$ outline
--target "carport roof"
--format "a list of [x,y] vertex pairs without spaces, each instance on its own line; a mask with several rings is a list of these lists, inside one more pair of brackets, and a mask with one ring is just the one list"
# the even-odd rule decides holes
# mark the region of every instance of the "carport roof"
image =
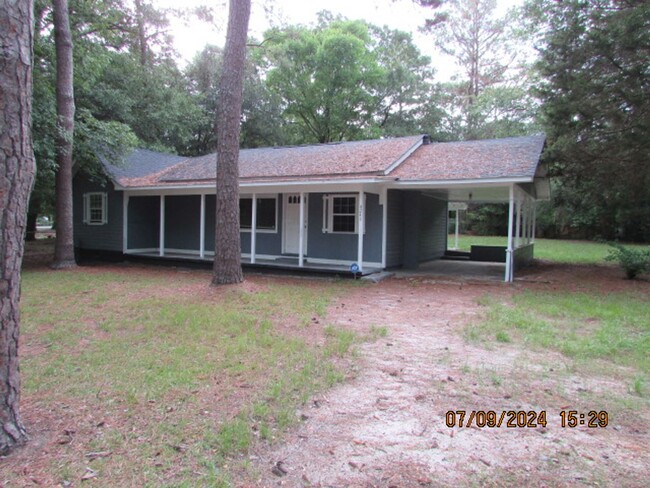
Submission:
[[545,139],[543,135],[471,141],[436,143],[421,146],[389,175],[403,181],[415,180],[420,181],[476,180],[485,179],[528,178],[532,180],[535,176]]

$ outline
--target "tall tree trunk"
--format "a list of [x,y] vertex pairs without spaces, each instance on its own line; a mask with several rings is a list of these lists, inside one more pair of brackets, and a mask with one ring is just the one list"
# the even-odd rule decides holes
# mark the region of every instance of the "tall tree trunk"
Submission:
[[144,18],[145,14],[142,0],[135,0],[136,23],[137,27],[137,34],[140,63],[143,67],[147,65],[148,57],[148,45],[146,35],[145,21]]
[[0,116],[0,336],[0,454],[4,455],[27,440],[26,432],[19,415],[20,383],[18,359],[20,283],[21,279],[20,271],[23,257],[27,209],[35,173],[35,164],[31,139],[31,127],[33,36],[33,5],[31,0],[3,0],[0,4],[0,105],[2,112]]
[[52,268],[66,268],[75,266],[73,231],[72,163],[75,106],[74,100],[73,79],[73,52],[67,0],[53,0],[53,6],[56,52],[57,68],[56,96],[57,112],[56,157],[57,162],[56,185],[56,220],[57,226],[54,262]]
[[241,114],[247,35],[251,4],[251,0],[230,0],[228,28],[218,95],[216,205],[215,252],[212,284],[232,284],[242,282],[241,256],[239,218],[239,168],[238,164]]

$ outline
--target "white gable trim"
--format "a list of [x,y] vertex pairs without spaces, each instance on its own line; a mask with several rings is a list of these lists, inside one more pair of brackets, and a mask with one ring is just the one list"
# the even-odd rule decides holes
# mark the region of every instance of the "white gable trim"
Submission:
[[397,160],[393,163],[384,171],[384,175],[388,175],[394,170],[398,167],[416,151],[419,147],[423,145],[425,136],[422,136],[414,145]]

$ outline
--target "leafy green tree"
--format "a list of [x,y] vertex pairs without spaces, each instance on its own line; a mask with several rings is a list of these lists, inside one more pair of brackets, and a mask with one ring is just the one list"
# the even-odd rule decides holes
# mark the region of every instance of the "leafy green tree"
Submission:
[[[261,76],[258,56],[253,56],[258,48],[249,49],[249,55],[246,60],[242,112],[241,147],[247,148],[264,146],[281,145],[287,142],[283,129],[283,122],[279,98],[268,89]],[[185,70],[191,93],[196,99],[202,110],[202,114],[195,125],[191,146],[187,152],[191,154],[205,154],[215,150],[217,133],[216,120],[217,103],[219,90],[218,83],[221,72],[223,57],[223,50],[217,46],[207,45],[193,60]]]
[[373,41],[372,49],[383,72],[376,89],[376,96],[379,103],[375,117],[375,122],[379,130],[377,135],[390,136],[403,136],[416,134],[423,131],[422,126],[425,112],[424,107],[429,103],[433,88],[431,83],[434,73],[429,56],[423,56],[414,42],[411,34],[386,27],[380,28],[370,25],[369,28]]
[[547,158],[551,164],[552,174],[561,179],[561,192],[555,206],[556,213],[567,215],[569,224],[573,231],[589,237],[599,236],[607,239],[650,240],[650,168],[648,164],[650,123],[650,72],[647,67],[650,56],[650,3],[642,0],[599,0],[590,2],[575,0],[556,2],[549,0],[534,0],[529,3],[528,12],[533,22],[544,27],[542,31],[539,68],[542,78],[539,89],[546,132],[548,137]]
[[274,29],[266,33],[265,53],[269,64],[267,82],[270,89],[281,97],[283,104],[283,114],[289,124],[295,126],[300,142],[327,142],[358,138],[372,125],[379,106],[375,93],[383,75],[375,54],[370,49],[372,41],[366,24],[360,21],[335,21],[326,25],[311,29],[304,27],[291,27],[284,29]]
[[444,124],[449,138],[478,139],[522,135],[540,130],[535,123],[537,104],[530,92],[530,70],[515,45],[525,40],[521,38],[525,31],[514,29],[518,24],[516,11],[500,18],[496,14],[496,0],[449,0],[434,20],[428,20],[425,29],[435,36],[435,42],[441,51],[455,59],[461,73],[450,82],[443,85],[444,91],[442,102],[447,114]]

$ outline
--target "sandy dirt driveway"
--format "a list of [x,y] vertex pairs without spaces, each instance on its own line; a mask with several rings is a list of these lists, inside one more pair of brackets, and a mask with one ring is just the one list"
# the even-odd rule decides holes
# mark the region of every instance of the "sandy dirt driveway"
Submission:
[[[580,270],[565,270],[560,275],[545,274],[542,284],[475,284],[392,278],[378,284],[359,287],[330,307],[326,322],[365,334],[371,326],[387,328],[387,336],[358,345],[357,372],[351,380],[311,400],[300,413],[304,421],[275,446],[259,448],[251,453],[254,477],[241,486],[386,487],[453,486],[649,486],[650,482],[650,407],[631,409],[622,408],[630,394],[629,385],[598,374],[581,371],[559,353],[531,349],[512,343],[468,343],[463,336],[463,327],[486,312],[476,301],[486,295],[507,302],[513,294],[526,287],[557,288],[580,280]],[[546,411],[547,427],[451,428],[446,425],[446,413],[451,410],[482,411]],[[561,427],[560,411],[612,410],[607,428]],[[603,288],[609,289],[608,280],[620,287],[620,276],[603,277]],[[639,286],[647,293],[648,283]],[[588,272],[581,278],[590,281]]]

